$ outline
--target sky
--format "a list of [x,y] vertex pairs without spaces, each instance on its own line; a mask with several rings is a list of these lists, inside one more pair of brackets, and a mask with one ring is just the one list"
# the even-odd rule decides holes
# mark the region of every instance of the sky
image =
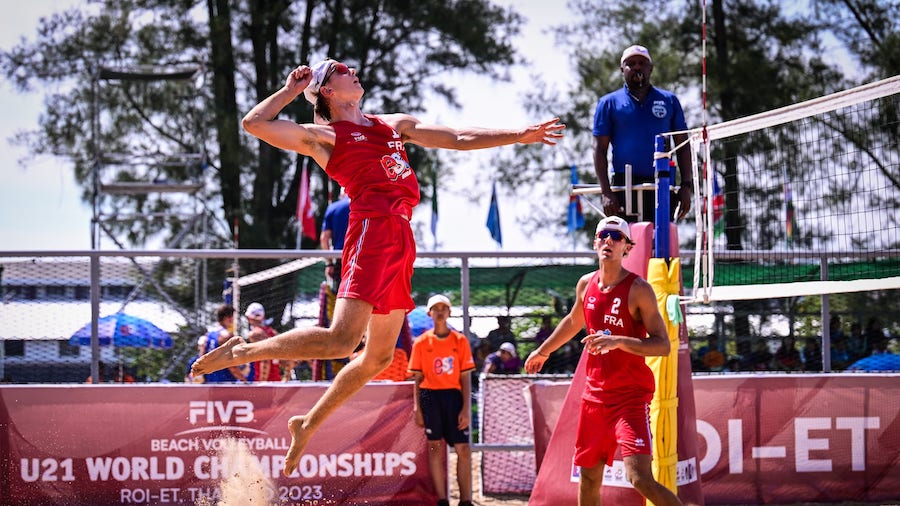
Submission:
[[[81,201],[81,189],[74,181],[72,164],[65,159],[43,156],[20,163],[28,152],[9,141],[16,132],[36,129],[42,108],[42,89],[27,93],[19,93],[4,79],[0,79],[0,107],[4,112],[0,117],[0,250],[65,250],[90,248],[90,205]],[[540,68],[548,83],[562,85],[573,75],[566,60],[555,51],[553,35],[546,29],[564,22],[568,15],[564,0],[500,0],[495,3],[514,7],[528,19],[515,43],[521,54],[533,63],[511,69],[512,82],[501,82],[475,75],[452,75],[463,108],[457,111],[438,104],[418,117],[423,120],[458,127],[470,126],[516,128],[545,119],[527,117],[520,96],[530,86],[533,69]],[[490,198],[490,187],[472,189],[469,171],[483,170],[490,158],[490,152],[460,154],[455,177],[439,195],[438,251],[500,251],[485,225]],[[535,237],[526,237],[517,225],[517,217],[527,215],[534,203],[508,196],[497,186],[503,237],[502,251],[541,251],[571,249],[558,235],[565,232],[557,227]],[[9,49],[23,38],[33,40],[39,18],[81,3],[77,0],[32,0],[7,6],[0,20],[0,48]],[[428,230],[431,217],[430,205],[421,205],[413,218]],[[426,232],[426,244],[419,244],[419,250],[433,250],[431,234]],[[566,211],[567,199],[559,199],[561,217]],[[104,248],[115,247],[108,240],[101,243]]]

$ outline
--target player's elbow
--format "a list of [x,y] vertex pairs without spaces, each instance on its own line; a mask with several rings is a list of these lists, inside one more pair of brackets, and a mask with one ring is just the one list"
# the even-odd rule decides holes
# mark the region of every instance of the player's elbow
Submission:
[[259,116],[251,111],[251,112],[246,115],[242,118],[241,125],[244,130],[252,135],[256,136],[259,132],[260,128],[264,122]]
[[652,348],[652,356],[664,356],[669,355],[671,349],[671,345],[669,341],[666,337],[660,337],[656,339]]

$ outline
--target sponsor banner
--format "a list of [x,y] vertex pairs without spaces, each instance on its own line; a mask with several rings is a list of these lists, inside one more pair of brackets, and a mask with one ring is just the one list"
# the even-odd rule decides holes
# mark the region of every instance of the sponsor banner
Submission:
[[[871,502],[900,500],[900,414],[900,374],[739,375],[693,377],[698,447],[697,458],[678,459],[678,483],[680,488],[701,483],[703,501],[709,504],[773,504],[852,501]],[[544,455],[530,504],[553,504],[552,500],[577,494],[577,471],[571,463],[571,451],[549,448],[547,437],[535,438],[536,452]],[[576,395],[570,401],[563,383],[535,382],[530,388],[536,434],[545,434],[556,425],[561,412],[560,401],[579,402]],[[604,486],[627,485],[618,481],[620,464],[617,460],[612,467],[605,470]],[[574,445],[574,436],[554,432],[551,439],[567,439],[559,445]],[[547,480],[540,478],[545,472],[550,473]]]
[[707,501],[714,504],[745,503],[765,504],[802,502],[893,501],[900,499],[900,434],[900,375],[856,374],[824,374],[820,375],[743,375],[694,378],[703,491]]
[[[286,427],[289,417],[306,413],[328,385],[147,385],[9,386],[0,387],[0,469],[4,478],[0,487],[0,504],[125,505],[215,504],[227,494],[240,493],[240,502],[249,502],[263,494],[270,504],[409,504],[437,500],[428,470],[427,447],[423,430],[413,422],[411,383],[369,384],[336,411],[311,439],[292,477],[282,476],[284,457],[292,439]],[[253,489],[263,489],[251,497]]]

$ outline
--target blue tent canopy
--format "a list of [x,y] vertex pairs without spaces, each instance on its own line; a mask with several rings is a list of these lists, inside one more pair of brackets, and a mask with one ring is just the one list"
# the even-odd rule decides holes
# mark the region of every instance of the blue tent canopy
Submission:
[[[120,312],[109,316],[103,317],[98,320],[98,337],[100,346],[107,346],[111,344],[118,347],[143,347],[172,348],[173,340],[169,334],[147,320]],[[89,322],[70,337],[69,344],[77,346],[89,346],[91,342],[91,323]]]

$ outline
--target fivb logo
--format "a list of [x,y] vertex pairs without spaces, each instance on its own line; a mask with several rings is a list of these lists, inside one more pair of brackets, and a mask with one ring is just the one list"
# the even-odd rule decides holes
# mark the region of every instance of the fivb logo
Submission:
[[254,406],[252,402],[244,400],[235,400],[233,401],[190,401],[189,410],[189,420],[192,425],[196,425],[199,422],[206,422],[207,424],[220,423],[226,425],[233,423],[246,423],[254,420]]

